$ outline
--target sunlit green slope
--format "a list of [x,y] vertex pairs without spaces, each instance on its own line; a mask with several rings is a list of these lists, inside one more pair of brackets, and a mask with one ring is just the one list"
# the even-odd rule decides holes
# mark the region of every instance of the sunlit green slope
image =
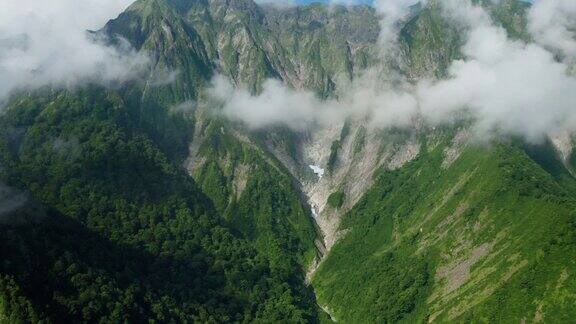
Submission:
[[503,143],[465,148],[455,163],[443,169],[445,148],[451,143],[443,139],[440,144],[427,140],[422,155],[398,171],[381,171],[373,187],[345,218],[341,227],[344,237],[332,250],[318,271],[313,282],[320,303],[328,307],[335,318],[344,322],[452,321],[465,322],[510,322],[530,321],[567,322],[576,315],[576,200],[574,191],[563,185],[515,144]]

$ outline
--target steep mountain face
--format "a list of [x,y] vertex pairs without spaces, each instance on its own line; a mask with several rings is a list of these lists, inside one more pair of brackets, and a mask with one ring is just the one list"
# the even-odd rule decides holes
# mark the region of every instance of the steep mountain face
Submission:
[[[338,7],[330,9],[320,4],[283,10],[271,7],[266,11],[266,27],[277,39],[283,55],[288,58],[287,62],[277,67],[281,75],[286,82],[296,88],[313,89],[323,96],[327,96],[333,92],[339,79],[351,80],[355,74],[368,67],[374,59],[373,46],[377,39],[379,31],[378,21],[372,8],[363,6],[350,8]],[[273,51],[271,54],[277,56]]]
[[460,58],[461,34],[454,26],[447,24],[439,9],[437,2],[433,2],[428,6],[422,8],[418,15],[416,15],[402,28],[400,36],[401,41],[401,49],[403,54],[404,60],[400,62],[403,72],[411,78],[416,79],[424,77],[444,77],[447,70],[454,59]]
[[[258,92],[266,78],[277,78],[293,88],[311,90],[323,97],[334,95],[338,88],[368,68],[379,66],[384,69],[398,70],[404,75],[413,79],[432,76],[442,77],[453,60],[460,57],[461,35],[457,28],[443,17],[437,1],[432,1],[426,6],[414,6],[406,21],[400,21],[399,56],[391,62],[380,57],[378,39],[380,31],[379,17],[370,6],[333,7],[317,4],[287,8],[281,8],[269,5],[261,7],[250,0],[218,1],[157,0],[139,0],[116,19],[110,21],[102,31],[112,38],[128,40],[136,49],[145,51],[152,56],[153,66],[146,90],[171,97],[165,98],[166,104],[198,98],[198,92],[216,72],[224,74],[237,84]],[[512,38],[526,38],[525,3],[512,0],[495,3],[485,2],[496,22],[506,28]]]
[[189,100],[196,98],[201,87],[211,75],[213,68],[213,63],[210,59],[206,47],[196,30],[189,26],[170,5],[163,1],[137,1],[116,19],[112,20],[106,25],[104,32],[114,39],[128,41],[135,49],[148,53],[152,60],[150,74],[144,87],[143,96],[143,101],[150,100],[167,104]]
[[521,320],[562,322],[573,316],[574,286],[572,275],[574,247],[574,193],[559,182],[521,148],[514,144],[500,143],[488,149],[459,143],[460,136],[439,135],[422,141],[423,146],[418,158],[397,171],[379,171],[371,189],[344,218],[340,230],[345,233],[319,268],[313,282],[320,303],[328,306],[334,318],[345,322],[450,321],[477,321],[504,322]]
[[127,11],[107,24],[105,32],[113,37],[117,35],[127,39],[136,48],[150,51],[154,59],[156,73],[176,72],[174,88],[189,89],[193,92],[188,95],[195,98],[198,79],[209,79],[214,68],[226,75],[237,84],[243,85],[257,92],[266,78],[279,78],[295,88],[311,89],[323,96],[329,96],[334,90],[337,79],[342,77],[350,79],[354,73],[368,66],[374,59],[373,46],[377,39],[379,31],[378,20],[372,7],[338,7],[334,10],[320,4],[283,10],[273,7],[260,7],[250,0],[220,1],[187,1],[141,0],[132,5]]
[[274,156],[269,153],[258,139],[242,134],[237,128],[222,120],[207,118],[198,113],[196,133],[190,149],[191,153],[185,163],[186,170],[197,182],[214,203],[215,207],[228,222],[245,237],[253,240],[258,248],[271,258],[272,265],[289,268],[279,270],[289,272],[309,264],[318,257],[317,247],[322,245],[318,238],[319,234],[298,186],[282,164]]
[[[463,34],[440,13],[438,0],[415,6],[406,20],[399,22],[398,54],[391,60],[379,52],[379,17],[371,6],[331,7],[317,4],[286,8],[258,5],[251,0],[139,0],[101,30],[115,44],[127,43],[150,56],[152,65],[143,79],[113,90],[92,86],[70,91],[48,90],[14,97],[0,116],[0,321],[94,321],[317,322],[335,320],[346,322],[467,322],[568,321],[576,315],[576,254],[574,154],[572,136],[565,133],[538,147],[513,139],[481,144],[474,141],[465,123],[433,128],[416,119],[409,129],[376,129],[365,118],[351,118],[344,123],[298,131],[279,126],[256,130],[223,117],[205,93],[214,75],[221,74],[257,95],[266,79],[277,78],[290,88],[313,91],[319,98],[337,98],[351,81],[369,69],[411,80],[445,77],[452,60],[462,57]],[[482,2],[513,39],[526,39],[526,3],[510,0]]]

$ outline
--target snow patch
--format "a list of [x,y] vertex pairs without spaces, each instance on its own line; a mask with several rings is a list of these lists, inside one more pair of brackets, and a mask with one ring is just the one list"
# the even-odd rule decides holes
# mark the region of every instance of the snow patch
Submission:
[[311,206],[311,211],[314,218],[316,218],[318,215],[316,211],[316,208],[313,206]]
[[313,171],[319,178],[320,179],[322,179],[323,175],[324,175],[325,171],[324,169],[318,166],[314,165],[309,165],[309,166]]

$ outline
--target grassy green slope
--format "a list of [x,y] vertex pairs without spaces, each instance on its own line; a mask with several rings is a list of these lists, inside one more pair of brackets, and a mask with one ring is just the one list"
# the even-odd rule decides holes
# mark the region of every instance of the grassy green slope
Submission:
[[313,281],[319,301],[330,308],[336,318],[345,322],[451,321],[514,322],[525,320],[567,321],[576,314],[576,261],[576,219],[574,213],[575,197],[516,145],[497,144],[489,148],[467,148],[456,162],[447,169],[441,168],[444,145],[430,147],[416,160],[397,171],[381,171],[373,187],[351,212],[345,216],[342,227],[347,234],[333,249],[318,271]]

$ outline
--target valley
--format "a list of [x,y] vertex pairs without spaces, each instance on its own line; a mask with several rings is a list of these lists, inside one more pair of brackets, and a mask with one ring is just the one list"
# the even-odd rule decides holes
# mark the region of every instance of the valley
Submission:
[[[18,86],[0,104],[0,323],[105,322],[300,323],[419,323],[474,322],[569,323],[576,315],[576,138],[573,126],[574,61],[568,48],[559,48],[537,28],[555,28],[571,19],[535,24],[538,4],[515,0],[455,2],[451,0],[418,1],[387,7],[377,0],[373,5],[313,4],[289,6],[243,0],[137,0],[89,36],[95,46],[119,49],[115,56],[146,57],[146,64],[125,80],[71,77],[60,83],[41,83],[42,69],[38,67],[38,86]],[[0,63],[15,50],[26,50],[0,38]],[[565,28],[552,35],[572,35],[573,29]]]

